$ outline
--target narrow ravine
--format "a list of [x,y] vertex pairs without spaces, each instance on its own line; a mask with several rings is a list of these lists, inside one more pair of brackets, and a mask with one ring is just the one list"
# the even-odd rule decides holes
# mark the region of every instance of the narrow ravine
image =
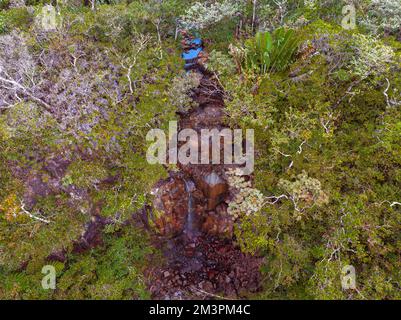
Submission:
[[[148,272],[148,283],[153,299],[214,299],[225,298],[236,299],[246,297],[260,289],[261,279],[259,269],[262,262],[260,258],[245,254],[235,245],[233,232],[234,220],[227,212],[230,193],[226,178],[226,170],[236,165],[212,164],[204,165],[178,164],[179,172],[170,172],[170,177],[158,183],[154,190],[155,197],[154,210],[162,213],[152,220],[160,235],[158,246],[162,249],[165,259],[163,267],[156,267]],[[198,107],[180,116],[178,131],[189,127],[200,133],[201,129],[215,129],[222,130],[224,126],[224,102],[222,90],[212,75],[208,73],[199,61],[194,59],[189,68],[193,72],[198,72],[201,76],[200,86],[194,93],[193,99],[197,102]],[[221,144],[221,154],[223,154],[223,144]],[[187,43],[192,39],[186,39]]]

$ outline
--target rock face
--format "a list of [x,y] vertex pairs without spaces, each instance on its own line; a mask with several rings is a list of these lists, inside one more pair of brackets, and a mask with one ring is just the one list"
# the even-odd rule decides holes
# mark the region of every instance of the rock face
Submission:
[[227,205],[224,203],[217,205],[216,211],[209,211],[202,225],[202,231],[210,235],[224,237],[229,239],[232,238],[234,225],[234,222],[231,216],[227,212]]
[[208,200],[207,210],[214,210],[219,203],[223,201],[223,197],[227,189],[227,185],[225,181],[218,175],[214,171],[208,175],[204,179],[203,184],[202,182],[204,192]]
[[[189,191],[188,189],[184,178],[178,175],[173,175],[173,176],[158,183],[153,192],[155,197],[154,198],[153,206],[154,210],[152,217],[150,217],[151,222],[154,226],[158,234],[170,238],[179,235],[183,233],[188,222],[188,214],[190,210],[189,205],[191,204],[193,212],[194,218],[192,223],[200,224],[200,215],[203,210],[203,206],[201,205],[203,194],[196,191],[195,187]],[[190,195],[192,198],[192,203],[190,200]]]
[[[191,195],[193,199],[192,204],[196,213],[194,217],[198,224],[200,231],[222,237],[232,238],[233,224],[233,218],[228,215],[226,203],[230,197],[228,190],[228,185],[225,179],[225,170],[229,165],[223,164],[224,154],[224,143],[219,144],[221,164],[211,164],[212,156],[211,143],[209,151],[210,164],[178,164],[181,173],[174,174],[167,180],[160,182],[156,188],[154,208],[156,209],[154,223],[159,234],[169,237],[177,236],[184,231],[189,214]],[[199,87],[193,96],[199,107],[182,116],[178,124],[179,130],[186,129],[194,129],[198,134],[201,138],[201,130],[205,129],[221,131],[224,127],[224,104],[220,89],[210,78],[208,74],[203,74]],[[185,188],[185,179],[191,180],[194,185],[190,193]],[[201,146],[200,137],[197,146]]]

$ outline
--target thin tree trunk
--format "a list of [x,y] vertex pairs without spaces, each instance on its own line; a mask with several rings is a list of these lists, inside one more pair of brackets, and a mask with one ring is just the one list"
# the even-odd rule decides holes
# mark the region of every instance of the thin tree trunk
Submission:
[[256,14],[257,0],[253,0],[253,8],[252,23],[252,31],[256,31],[254,30],[255,26]]

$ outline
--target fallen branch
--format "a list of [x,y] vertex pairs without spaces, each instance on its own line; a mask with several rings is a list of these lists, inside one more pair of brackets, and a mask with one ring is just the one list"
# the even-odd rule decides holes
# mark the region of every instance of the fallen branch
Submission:
[[390,80],[389,82],[388,78],[386,78],[387,84],[387,86],[383,93],[384,94],[386,98],[386,102],[388,107],[391,107],[390,100],[389,102],[389,97],[387,93],[388,89],[389,91],[390,85]]
[[36,97],[31,93],[29,89],[23,86],[19,83],[13,80],[7,79],[1,76],[0,77],[0,81],[11,84],[12,85],[14,90],[18,90],[23,94],[27,96],[36,102],[37,102],[42,105],[47,112],[52,113],[52,109],[51,106],[41,99],[37,97]]
[[21,201],[21,210],[27,215],[31,218],[45,223],[48,224],[50,223],[50,221],[39,217],[34,215],[25,209],[25,205],[23,201]]
[[391,202],[387,200],[382,201],[379,205],[382,205],[383,203],[387,203],[391,206],[389,207],[393,207],[397,205],[401,206],[401,203],[400,202],[396,202],[396,201]]
[[209,296],[217,298],[224,300],[232,300],[234,299],[229,299],[222,296],[221,296],[211,293],[205,291],[197,288],[195,286],[191,286],[190,289],[206,295]]

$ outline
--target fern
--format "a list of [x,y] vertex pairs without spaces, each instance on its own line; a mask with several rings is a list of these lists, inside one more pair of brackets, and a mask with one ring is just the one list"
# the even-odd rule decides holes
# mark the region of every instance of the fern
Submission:
[[247,68],[255,71],[261,74],[266,74],[269,70],[274,71],[282,71],[286,69],[291,62],[299,44],[297,37],[294,30],[290,29],[279,28],[274,31],[272,35],[268,32],[258,32],[255,37],[247,40],[245,44],[246,52],[246,56],[245,63]]

